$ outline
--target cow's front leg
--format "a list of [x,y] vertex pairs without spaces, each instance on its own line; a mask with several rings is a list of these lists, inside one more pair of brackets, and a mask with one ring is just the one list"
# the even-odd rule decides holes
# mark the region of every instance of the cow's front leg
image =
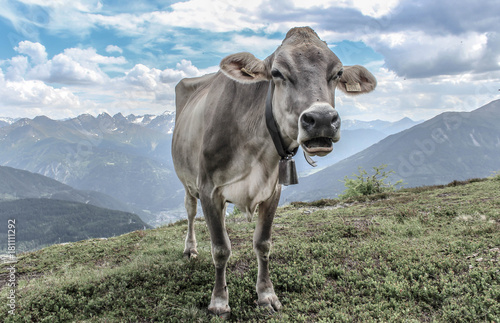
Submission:
[[272,242],[271,237],[271,231],[273,220],[278,204],[281,191],[281,185],[278,184],[273,196],[266,201],[259,205],[259,215],[257,225],[254,234],[254,248],[258,261],[258,274],[256,286],[256,290],[258,295],[258,304],[267,308],[272,312],[280,310],[282,305],[275,293],[269,274],[269,256]]
[[231,247],[229,238],[225,227],[224,202],[217,197],[211,196],[213,198],[201,198],[202,207],[209,230],[211,239],[213,261],[215,266],[215,285],[212,293],[211,300],[208,310],[213,314],[223,318],[229,318],[230,314],[230,308],[228,304],[229,297],[226,282],[226,268],[227,262],[231,254]]

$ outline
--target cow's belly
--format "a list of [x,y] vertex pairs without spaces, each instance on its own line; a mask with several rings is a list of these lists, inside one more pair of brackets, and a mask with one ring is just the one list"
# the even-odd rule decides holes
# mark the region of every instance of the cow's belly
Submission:
[[247,174],[241,174],[244,176],[235,176],[233,180],[226,183],[220,187],[220,191],[225,200],[236,205],[241,210],[246,213],[253,213],[259,204],[269,199],[276,189],[278,174],[278,167],[273,171],[268,170],[266,165],[261,163],[255,163],[249,170]]

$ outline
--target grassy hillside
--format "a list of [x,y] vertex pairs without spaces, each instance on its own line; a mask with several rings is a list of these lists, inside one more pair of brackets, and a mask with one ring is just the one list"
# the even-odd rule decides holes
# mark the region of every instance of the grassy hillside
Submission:
[[[278,209],[274,227],[274,243],[271,256],[271,273],[276,292],[284,306],[281,312],[272,316],[260,315],[255,305],[256,297],[254,288],[257,271],[251,240],[255,224],[236,217],[229,217],[227,225],[233,248],[233,255],[228,265],[228,284],[233,321],[306,322],[360,322],[373,321],[396,322],[500,322],[500,176],[492,179],[462,183],[455,182],[448,186],[410,189],[372,197],[367,201],[339,201],[329,200],[311,204],[299,203]],[[189,261],[183,258],[183,242],[186,229],[186,221],[153,230],[138,231],[106,240],[90,240],[54,246],[35,252],[21,255],[15,267],[17,271],[17,282],[15,315],[8,315],[6,283],[1,281],[0,321],[9,322],[39,321],[44,322],[71,321],[100,322],[193,322],[218,321],[206,314],[214,278],[207,227],[200,219],[196,224],[199,258]],[[2,265],[3,279],[7,279],[8,265]]]

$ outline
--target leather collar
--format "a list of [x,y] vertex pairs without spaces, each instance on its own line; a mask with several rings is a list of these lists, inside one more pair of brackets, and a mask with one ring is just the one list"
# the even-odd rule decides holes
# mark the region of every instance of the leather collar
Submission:
[[272,107],[272,102],[274,89],[274,85],[273,81],[270,81],[266,100],[266,106],[265,115],[267,128],[270,134],[273,141],[275,147],[280,157],[284,159],[293,157],[297,153],[298,147],[289,152],[280,133],[275,119],[273,114]]

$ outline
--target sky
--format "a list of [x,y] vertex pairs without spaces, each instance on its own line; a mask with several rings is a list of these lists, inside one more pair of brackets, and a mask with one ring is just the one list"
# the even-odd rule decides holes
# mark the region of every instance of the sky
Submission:
[[337,90],[336,107],[343,118],[369,121],[377,119],[393,121],[408,117],[414,120],[426,120],[445,111],[470,111],[500,97],[500,6],[497,0],[371,0],[224,0],[146,1],[96,0],[0,0],[0,117],[34,117],[42,114],[54,119],[71,118],[85,113],[96,115],[103,113],[129,115],[159,114],[175,110],[174,87],[180,79],[217,71],[220,60],[231,53],[247,51],[262,59],[270,55],[281,43],[289,29],[298,26],[311,26],[346,65],[362,64],[376,76],[379,84],[374,92],[361,96],[349,97]]

